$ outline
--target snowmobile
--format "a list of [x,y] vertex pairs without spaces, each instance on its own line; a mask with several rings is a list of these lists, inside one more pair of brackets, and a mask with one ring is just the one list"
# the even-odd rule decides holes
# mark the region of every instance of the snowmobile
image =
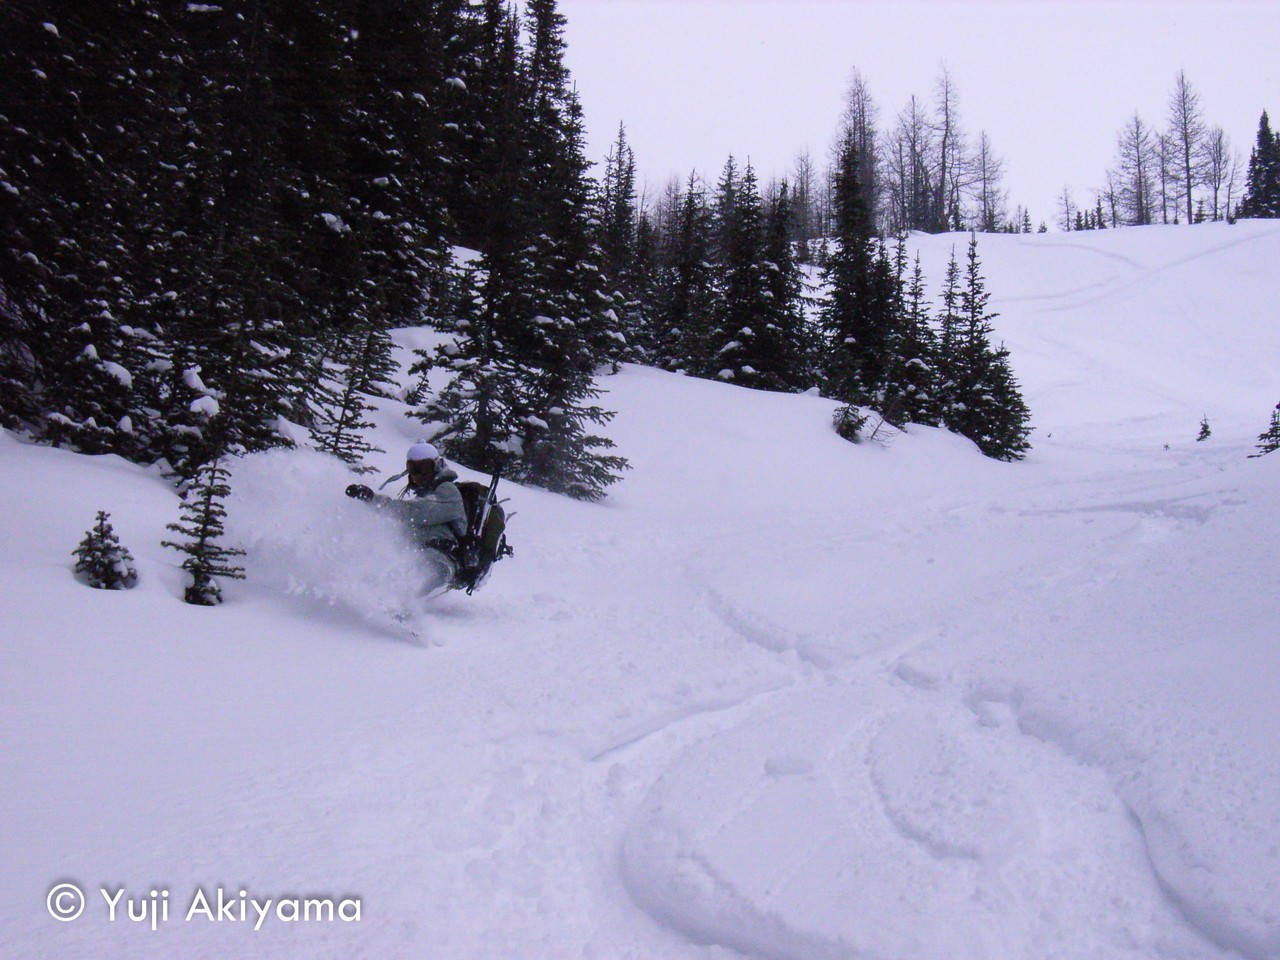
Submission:
[[412,532],[419,548],[433,569],[425,594],[429,599],[452,589],[463,589],[469,596],[487,579],[493,563],[514,553],[505,536],[507,516],[496,494],[501,472],[496,471],[488,485],[475,481],[459,481],[455,472],[448,468],[433,445],[422,441],[410,448],[406,471],[388,478],[381,487],[408,475],[411,481],[397,499],[383,495],[362,484],[352,484],[346,488],[346,495],[370,503],[378,509],[387,509]]

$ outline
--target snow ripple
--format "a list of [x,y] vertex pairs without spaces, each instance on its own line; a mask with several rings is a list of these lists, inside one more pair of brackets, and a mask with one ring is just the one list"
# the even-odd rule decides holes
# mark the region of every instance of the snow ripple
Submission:
[[1195,956],[1195,938],[1152,879],[1146,845],[1104,770],[1077,762],[1049,743],[1023,733],[1003,703],[966,704],[962,698],[901,684],[891,673],[850,684],[825,684],[778,701],[729,732],[687,751],[656,781],[624,837],[621,859],[623,880],[634,901],[658,922],[699,944],[714,944],[765,958],[918,958],[1040,960],[1047,955],[1137,960],[1176,953]]

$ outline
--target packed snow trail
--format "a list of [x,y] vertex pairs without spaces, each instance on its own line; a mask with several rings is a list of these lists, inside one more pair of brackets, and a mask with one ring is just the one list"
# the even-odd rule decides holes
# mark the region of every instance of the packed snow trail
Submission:
[[[631,367],[601,381],[618,416],[609,431],[634,467],[604,504],[584,504],[507,483],[516,553],[473,598],[447,594],[421,612],[418,643],[386,628],[386,611],[413,603],[415,573],[389,525],[342,496],[346,471],[307,452],[269,453],[238,464],[230,526],[251,551],[249,576],[216,611],[183,606],[177,556],[158,546],[178,506],[155,472],[1,438],[0,577],[9,633],[0,648],[0,732],[6,744],[0,946],[5,957],[679,958],[1197,958],[1280,959],[1280,697],[1280,650],[1275,643],[1278,458],[1246,459],[1276,398],[1280,333],[1267,311],[1279,295],[1280,231],[1266,223],[1232,227],[1116,231],[1103,236],[982,238],[984,266],[1038,429],[1027,463],[993,464],[956,436],[915,426],[886,446],[844,444],[830,429],[831,402],[762,393]],[[359,923],[213,923],[179,917],[196,888],[360,897]],[[99,508],[107,509],[143,578],[130,593],[88,591],[70,577],[70,552]],[[159,927],[107,920],[99,887],[142,898],[157,884],[171,891],[175,917]],[[375,431],[385,477],[418,430],[387,402]],[[77,922],[52,920],[44,899],[59,881],[76,881],[92,894]],[[964,237],[917,237],[931,280]],[[431,343],[429,332],[403,331],[404,348]],[[1193,441],[1206,414],[1215,436]]]

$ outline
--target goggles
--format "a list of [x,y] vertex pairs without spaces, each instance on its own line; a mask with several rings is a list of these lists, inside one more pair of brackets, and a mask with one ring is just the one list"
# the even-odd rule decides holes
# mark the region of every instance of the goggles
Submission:
[[435,460],[421,460],[419,461],[408,461],[406,465],[408,474],[416,476],[427,476],[434,475],[437,468]]

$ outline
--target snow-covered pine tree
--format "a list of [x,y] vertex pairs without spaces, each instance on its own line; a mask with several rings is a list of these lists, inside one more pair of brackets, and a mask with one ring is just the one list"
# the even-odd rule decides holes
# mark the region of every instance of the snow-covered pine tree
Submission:
[[837,434],[844,439],[854,443],[861,442],[861,431],[868,419],[867,414],[863,413],[859,407],[851,404],[844,404],[833,413],[833,425]]
[[[471,6],[463,24],[473,52],[465,81],[467,105],[450,186],[450,204],[461,243],[480,252],[478,257],[450,271],[445,298],[430,314],[433,327],[452,336],[429,354],[418,351],[419,360],[409,371],[420,378],[412,394],[418,406],[411,415],[427,424],[427,433],[450,458],[490,474],[521,453],[518,417],[523,414],[522,359],[529,350],[523,333],[524,307],[521,293],[532,285],[533,198],[529,183],[532,97],[519,43],[520,27],[514,10],[501,0]],[[436,393],[427,380],[437,370],[445,383]]]
[[231,563],[232,558],[245,555],[243,550],[219,545],[218,540],[224,536],[223,520],[227,517],[223,502],[230,492],[228,483],[229,473],[219,460],[201,467],[184,499],[181,522],[167,525],[167,529],[188,538],[185,542],[163,541],[162,545],[187,554],[181,566],[193,579],[184,592],[184,601],[193,605],[212,606],[222,602],[222,594],[216,578],[244,579],[244,569]]
[[504,101],[490,104],[492,128],[478,151],[490,176],[472,212],[474,234],[482,250],[473,275],[473,292],[453,297],[460,312],[454,340],[417,368],[421,374],[440,367],[450,371],[447,385],[414,414],[433,426],[436,437],[457,460],[479,469],[502,469],[507,477],[584,499],[599,499],[626,462],[608,452],[613,443],[591,431],[613,415],[596,405],[595,371],[617,346],[617,331],[608,312],[609,297],[600,290],[600,252],[594,241],[592,195],[584,152],[581,108],[563,63],[563,20],[553,0],[531,0],[527,7],[531,48],[521,51],[514,22],[491,3],[484,7],[489,49],[499,70],[487,72],[486,87],[508,92]]
[[655,311],[660,299],[661,270],[659,233],[653,218],[647,210],[639,209],[635,236],[635,249],[632,265],[631,293],[634,312],[627,336],[631,339],[628,355],[647,365],[657,366],[662,352],[659,344],[655,320]]
[[883,269],[876,238],[873,213],[859,177],[861,162],[854,137],[847,133],[841,144],[834,173],[833,222],[835,244],[826,261],[824,276],[829,292],[821,314],[826,343],[825,374],[827,395],[862,407],[876,403],[883,389],[893,323],[892,303],[893,277]]
[[938,421],[936,370],[938,343],[931,326],[925,298],[924,282],[919,253],[916,257],[910,280],[904,283],[905,253],[905,236],[899,236],[897,244],[894,263],[902,293],[891,355],[892,364],[887,375],[884,411],[885,418],[895,424],[915,423],[936,425]]
[[531,154],[523,191],[529,200],[523,233],[529,239],[523,252],[526,282],[514,289],[516,330],[503,332],[518,344],[517,352],[526,372],[523,395],[530,407],[523,417],[518,456],[507,465],[507,476],[581,499],[600,499],[626,462],[606,452],[614,444],[589,430],[613,417],[593,402],[602,394],[593,382],[597,368],[617,346],[616,317],[608,313],[608,296],[601,291],[600,256],[592,225],[592,187],[587,175],[582,108],[563,62],[565,21],[553,0],[528,0],[531,44],[525,63],[531,123],[525,134]]
[[614,315],[619,338],[611,357],[616,371],[618,360],[649,362],[653,352],[652,336],[647,323],[646,305],[639,293],[643,275],[638,268],[639,252],[638,247],[641,218],[636,199],[636,163],[634,153],[627,143],[625,125],[620,124],[617,140],[608,154],[598,197],[598,241],[601,254],[601,279],[610,301],[608,308]]
[[1241,218],[1280,218],[1280,134],[1272,134],[1267,111],[1261,115],[1255,144],[1251,152],[1247,175],[1245,194],[1238,207],[1237,216]]
[[1257,458],[1272,452],[1280,448],[1280,402],[1272,412],[1269,428],[1258,436],[1257,452],[1249,456],[1252,458]]
[[1002,342],[993,352],[988,369],[989,394],[992,398],[991,411],[985,433],[979,444],[987,455],[1000,460],[1011,461],[1023,459],[1030,448],[1030,411],[1022,395],[1020,385],[1012,370],[1009,352]]
[[[764,215],[754,171],[749,163],[740,180],[722,185],[723,192],[718,205],[724,218],[719,225],[722,245],[722,257],[717,264],[717,300],[711,344],[713,351],[704,375],[750,387],[772,386],[769,376],[760,374],[764,359],[763,328],[771,314],[771,298],[764,266]],[[726,177],[731,173],[732,164],[726,166]]]
[[736,221],[736,210],[738,186],[741,179],[734,156],[730,155],[727,159],[716,187],[712,222],[712,242],[710,250],[712,263],[723,264],[727,259],[733,225]]
[[952,420],[960,416],[961,411],[955,409],[960,399],[962,369],[960,359],[963,319],[960,312],[960,270],[953,246],[945,273],[938,324],[936,368],[936,406],[939,423],[944,426],[949,426]]
[[130,552],[122,546],[109,521],[109,513],[98,511],[94,526],[86,534],[74,553],[77,560],[75,567],[77,577],[90,586],[100,589],[128,589],[136,584],[138,575]]
[[944,425],[974,441],[987,456],[1003,460],[1021,459],[1029,447],[1029,413],[1009,364],[1009,354],[1005,347],[993,348],[990,339],[992,331],[991,321],[998,315],[989,311],[990,294],[986,290],[977,251],[976,235],[971,234],[964,285],[958,288],[954,254],[949,268],[945,293],[940,367],[944,377],[942,392]]
[[132,427],[144,419],[131,391],[137,370],[124,328],[138,274],[133,239],[137,235],[140,175],[151,163],[158,39],[167,31],[144,2],[120,8],[104,5],[50,9],[26,2],[0,5],[0,29],[6,45],[0,152],[0,422],[49,441],[95,452],[114,451],[136,456]]
[[322,376],[329,381],[320,393],[314,386],[312,391],[317,403],[316,420],[310,428],[311,437],[320,451],[331,454],[346,463],[357,473],[371,472],[374,468],[364,464],[364,455],[384,451],[368,442],[363,433],[374,426],[365,415],[377,409],[370,398],[389,397],[388,387],[394,387],[398,369],[392,351],[394,345],[389,334],[365,323],[361,328],[344,335],[336,334],[330,336],[335,344],[331,361],[321,361]]
[[[489,302],[481,291],[499,293],[499,285],[490,280],[486,266],[491,259],[486,255],[454,272],[450,294],[441,317],[434,319],[437,330],[450,335],[430,354],[418,350],[419,359],[409,371],[420,378],[415,392],[420,404],[411,415],[425,423],[427,438],[438,444],[449,458],[491,474],[522,454],[520,419],[528,414],[524,368],[502,333],[500,306]],[[433,392],[428,381],[432,371],[441,371],[446,383],[439,392]]]
[[777,194],[767,209],[763,250],[766,298],[763,327],[760,332],[759,384],[767,389],[790,391],[804,389],[812,383],[812,371],[807,364],[812,355],[803,309],[803,283],[794,245],[791,236],[794,217],[788,182],[784,179],[778,186]]
[[704,372],[709,364],[709,324],[714,311],[715,291],[711,264],[712,218],[701,183],[692,172],[680,198],[678,217],[660,253],[662,266],[654,313],[656,361],[665,369]]

